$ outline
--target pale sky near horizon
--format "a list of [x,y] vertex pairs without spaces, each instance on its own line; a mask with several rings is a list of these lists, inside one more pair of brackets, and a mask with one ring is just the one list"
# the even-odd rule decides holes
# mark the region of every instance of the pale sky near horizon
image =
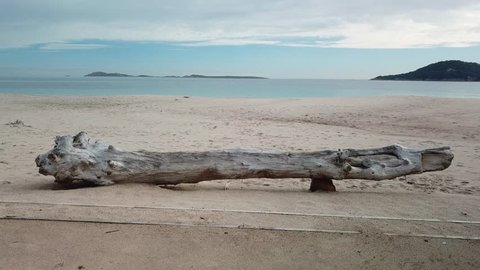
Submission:
[[339,0],[332,1],[318,0],[297,1],[293,0],[265,1],[241,0],[167,1],[141,0],[132,1],[120,0],[63,0],[0,0],[0,76],[79,76],[94,71],[120,72],[132,74],[167,75],[203,74],[208,75],[255,75],[276,78],[319,78],[366,79],[379,75],[406,72],[440,60],[460,60],[480,63],[480,0],[448,0],[425,1],[413,0],[365,0],[361,1]]

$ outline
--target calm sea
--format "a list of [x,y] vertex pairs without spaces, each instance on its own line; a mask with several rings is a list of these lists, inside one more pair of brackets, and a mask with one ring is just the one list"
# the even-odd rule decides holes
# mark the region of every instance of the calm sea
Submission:
[[190,79],[168,78],[129,78],[81,77],[77,78],[71,77],[63,78],[0,78],[0,93],[10,93],[34,95],[160,95],[187,96],[228,97],[277,98],[331,97],[338,96],[413,96],[455,97],[470,98],[480,98],[480,82],[428,82],[394,81],[347,80],[295,79],[269,79],[265,80],[245,79]]

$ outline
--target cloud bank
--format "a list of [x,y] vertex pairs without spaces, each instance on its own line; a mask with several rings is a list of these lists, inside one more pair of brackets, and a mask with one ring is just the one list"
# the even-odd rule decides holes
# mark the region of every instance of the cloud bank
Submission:
[[[247,45],[252,44],[307,47],[374,48],[468,47],[480,44],[480,0],[439,0],[433,1],[423,0],[365,0],[361,1],[341,0],[302,0],[255,1],[216,0],[166,1],[144,0],[129,1],[125,0],[64,0],[2,0],[0,6],[0,48],[18,48],[41,44],[42,49],[91,49],[104,47],[96,41],[116,40],[142,42],[167,42],[190,46],[233,45]],[[94,44],[85,44],[84,40],[95,40]]]

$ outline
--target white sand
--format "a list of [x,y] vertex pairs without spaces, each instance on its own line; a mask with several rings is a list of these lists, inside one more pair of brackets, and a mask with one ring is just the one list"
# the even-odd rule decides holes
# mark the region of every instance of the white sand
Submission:
[[[1,94],[0,102],[0,203],[3,203],[0,214],[33,217],[31,210],[14,210],[14,203],[35,203],[114,206],[123,207],[137,206],[179,209],[224,209],[228,210],[289,212],[320,215],[334,215],[476,221],[480,220],[480,162],[480,100],[409,97],[280,99],[223,99],[143,96],[127,97],[38,97]],[[130,184],[107,187],[70,190],[57,190],[52,177],[39,176],[34,163],[35,156],[52,148],[54,136],[75,133],[86,130],[92,138],[99,139],[126,150],[146,149],[152,151],[201,150],[228,148],[274,148],[299,151],[326,149],[375,147],[398,143],[415,149],[449,145],[456,156],[451,167],[444,171],[379,182],[355,180],[335,181],[338,194],[307,193],[309,181],[288,179],[280,180],[256,179],[207,182],[193,185],[182,185],[174,191],[144,184]],[[460,240],[453,249],[441,252],[442,240],[428,256],[442,259],[445,265],[475,268],[479,262],[469,250],[479,247],[478,240]],[[0,255],[8,249],[10,258],[0,262],[12,266],[14,261],[22,260],[27,268],[32,265],[27,256],[41,256],[41,250],[28,250],[28,246],[15,246],[15,237],[45,245],[43,236],[24,238],[20,232],[15,236],[1,237],[7,249],[0,248]],[[432,229],[418,229],[418,233],[463,235],[471,238],[480,237],[480,225],[464,225],[463,229],[437,223],[417,225]],[[384,260],[370,258],[367,268],[383,266],[395,257],[380,250],[398,248],[398,243],[389,245],[388,237],[379,239],[379,254],[384,254]],[[406,266],[408,255],[399,265],[414,269],[429,262],[422,240],[405,243],[417,245],[427,257],[415,260],[412,265]],[[31,222],[3,221],[4,230],[9,232],[15,228],[34,228]],[[391,228],[373,224],[382,232],[405,232],[403,228],[414,228],[411,223]],[[78,258],[62,250],[62,262],[70,267],[79,262]],[[245,256],[251,243],[240,229],[230,233],[243,235],[242,252]],[[214,221],[221,225],[235,225],[239,218],[226,219],[222,216]],[[299,219],[297,223],[305,229],[326,229]],[[106,262],[91,261],[88,269],[109,268]],[[53,268],[51,255],[45,255],[47,259],[37,261],[42,266]],[[92,214],[85,213],[77,216],[77,220],[100,220]],[[191,223],[180,212],[162,220],[183,220]],[[82,231],[72,224],[72,239],[81,239]],[[341,252],[343,240],[332,242],[332,252]],[[361,230],[365,224],[349,223],[348,230]],[[338,266],[358,265],[362,257],[356,258]],[[368,240],[361,239],[352,238],[360,249]],[[285,256],[288,243],[283,248],[275,247],[276,252]],[[26,126],[6,125],[18,119],[23,121]],[[63,241],[56,238],[46,250],[55,250],[55,244]],[[64,220],[70,216],[64,212],[52,217]],[[299,254],[303,249],[297,242],[292,248]],[[65,225],[53,223],[52,228],[56,226],[64,233]],[[330,263],[341,257],[328,254]],[[304,254],[321,260],[322,254]],[[122,217],[121,221],[132,222],[132,218]],[[152,243],[137,248],[154,248]],[[237,260],[232,265],[241,268],[242,264]],[[198,232],[208,239],[205,235],[205,228]],[[459,254],[467,254],[465,258],[458,259]],[[257,258],[256,263],[268,262]],[[251,239],[259,239],[254,232]],[[454,259],[443,258],[453,254]],[[198,248],[192,251],[203,254]],[[79,245],[89,245],[83,241]],[[187,242],[185,237],[177,236]],[[178,264],[185,267],[190,264]]]
[[[319,99],[225,99],[158,97],[147,96],[131,97],[39,97],[8,95],[0,95],[0,169],[7,172],[1,176],[3,181],[10,181],[13,185],[22,183],[29,184],[48,182],[51,178],[40,176],[35,172],[33,161],[37,155],[51,149],[55,135],[74,134],[83,130],[88,132],[91,137],[110,143],[122,149],[131,150],[145,149],[153,151],[198,150],[229,148],[275,148],[295,151],[346,148],[374,147],[398,143],[408,147],[433,147],[443,145],[450,145],[455,155],[452,167],[443,172],[407,177],[407,181],[402,180],[378,182],[354,181],[336,182],[340,189],[357,190],[382,190],[400,192],[435,192],[473,194],[480,194],[479,164],[480,148],[478,142],[480,135],[480,100],[428,98],[424,97],[329,98]],[[280,188],[287,190],[296,189],[292,181],[281,182],[282,187],[273,183],[268,189]],[[13,127],[4,124],[17,120],[23,121],[28,127]],[[250,185],[262,185],[258,180]]]

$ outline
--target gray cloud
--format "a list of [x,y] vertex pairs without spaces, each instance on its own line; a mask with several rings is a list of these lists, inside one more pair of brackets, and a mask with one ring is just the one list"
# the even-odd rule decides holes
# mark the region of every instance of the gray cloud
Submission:
[[64,0],[2,0],[0,6],[0,48],[9,48],[30,46],[36,44],[45,44],[44,49],[55,45],[59,49],[90,49],[96,46],[77,46],[81,40],[112,40],[173,42],[191,46],[262,44],[284,46],[371,48],[400,48],[446,46],[472,46],[480,43],[480,2],[476,0],[442,0],[430,1],[408,0],[367,0],[361,1],[339,0],[334,1],[316,0],[297,1],[293,0],[265,1],[191,0],[163,1],[145,0],[141,1],[111,0]]

